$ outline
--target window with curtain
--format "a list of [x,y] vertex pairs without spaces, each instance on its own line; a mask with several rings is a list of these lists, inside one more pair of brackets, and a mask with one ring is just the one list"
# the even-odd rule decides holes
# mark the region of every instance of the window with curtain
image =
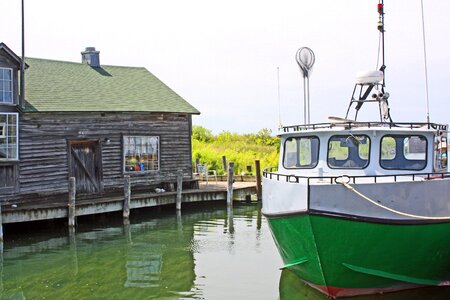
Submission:
[[141,172],[155,171],[159,170],[159,161],[160,155],[159,136],[124,136],[124,147],[123,151],[124,155],[124,171],[128,173]]

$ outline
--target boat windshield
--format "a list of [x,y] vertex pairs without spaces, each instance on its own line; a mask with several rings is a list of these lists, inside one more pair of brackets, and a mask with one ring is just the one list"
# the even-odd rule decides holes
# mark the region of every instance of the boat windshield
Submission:
[[315,168],[318,162],[319,146],[319,139],[313,135],[308,137],[293,137],[287,138],[285,142],[284,151],[283,166],[288,169],[299,168]]
[[367,135],[351,135],[339,135],[333,136],[329,139],[328,148],[328,156],[327,161],[330,168],[355,169],[361,169],[367,167],[369,163],[370,140]]

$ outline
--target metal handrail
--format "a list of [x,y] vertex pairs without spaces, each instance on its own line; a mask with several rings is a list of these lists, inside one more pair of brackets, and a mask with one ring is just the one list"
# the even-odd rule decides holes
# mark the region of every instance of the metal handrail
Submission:
[[[268,167],[263,170],[263,177],[270,179],[274,179],[274,178],[278,181],[284,181],[292,183],[299,183],[302,181],[307,181],[308,185],[310,185],[311,180],[319,180],[323,183],[329,181],[330,184],[341,184],[335,180],[343,176],[324,176],[320,177],[316,176],[304,176],[292,174],[281,174],[277,172],[278,167]],[[355,184],[357,179],[368,178],[373,178],[373,183],[377,183],[377,179],[381,178],[385,178],[392,177],[396,183],[399,178],[411,177],[413,182],[414,181],[419,178],[423,180],[424,178],[428,180],[450,178],[450,172],[446,172],[442,173],[422,173],[400,174],[374,175],[358,175],[354,176],[344,175],[349,178],[349,181]]]
[[370,128],[377,127],[398,128],[415,129],[424,128],[443,131],[447,131],[447,125],[434,123],[418,122],[413,123],[405,122],[363,122],[343,121],[341,122],[321,123],[289,126],[285,126],[280,129],[280,132],[286,133],[303,131],[307,130],[330,129],[334,127],[343,126],[348,129],[366,127]]

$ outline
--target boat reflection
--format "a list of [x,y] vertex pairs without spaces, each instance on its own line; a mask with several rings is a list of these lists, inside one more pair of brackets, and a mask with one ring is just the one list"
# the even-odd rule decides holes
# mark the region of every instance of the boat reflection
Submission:
[[[284,269],[281,274],[279,285],[280,300],[298,300],[302,299],[315,300],[321,300],[330,299],[330,298],[306,284],[292,272]],[[397,292],[382,294],[350,297],[346,299],[359,300],[421,300],[425,299],[430,300],[435,300],[450,299],[450,287],[424,287],[426,288],[421,288],[401,291]]]

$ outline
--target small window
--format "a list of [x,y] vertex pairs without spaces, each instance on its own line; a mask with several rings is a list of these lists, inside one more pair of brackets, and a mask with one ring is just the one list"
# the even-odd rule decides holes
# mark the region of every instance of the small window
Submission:
[[13,101],[13,79],[12,69],[6,68],[0,68],[0,103],[12,103]]
[[381,141],[381,155],[380,164],[383,168],[387,169],[410,170],[421,170],[426,167],[427,159],[427,141],[424,136],[412,135],[401,135],[397,136],[384,136]]
[[357,169],[361,169],[367,167],[369,163],[370,141],[369,137],[365,135],[342,135],[338,136],[333,136],[329,139],[328,148],[328,156],[327,161],[330,168]]
[[396,155],[396,142],[394,138],[389,136],[385,136],[382,140],[381,153],[381,160],[391,160],[395,159]]
[[0,138],[2,138],[6,137],[6,124],[4,123],[0,123]]
[[6,192],[13,192],[15,189],[17,185],[17,162],[14,162],[9,165],[5,164],[1,164],[0,167],[0,194]]
[[18,114],[14,113],[0,113],[0,160],[18,160]]
[[160,156],[159,137],[155,136],[124,136],[124,172],[140,172],[155,171],[159,170],[159,158]]
[[443,136],[436,136],[435,139],[435,150],[434,154],[435,159],[434,166],[435,171],[446,171],[447,167],[447,148],[448,144],[447,142],[447,138]]
[[291,137],[285,140],[284,156],[283,163],[285,168],[313,168],[317,165],[318,161],[319,147],[319,139],[316,137]]

